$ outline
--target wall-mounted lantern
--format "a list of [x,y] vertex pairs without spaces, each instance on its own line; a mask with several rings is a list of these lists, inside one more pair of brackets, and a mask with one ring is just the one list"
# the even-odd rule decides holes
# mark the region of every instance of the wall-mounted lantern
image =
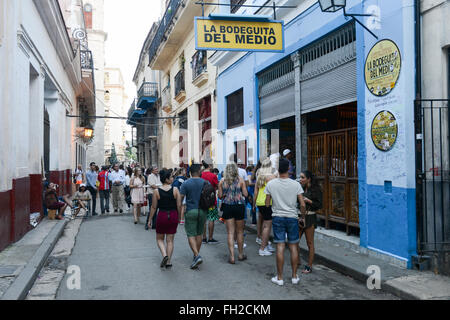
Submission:
[[350,17],[358,23],[372,35],[378,40],[378,37],[370,30],[357,19],[356,16],[374,16],[370,14],[351,14],[346,12],[346,0],[320,0],[317,2],[319,2],[322,12],[326,12],[333,13],[341,9],[342,9],[345,17]]

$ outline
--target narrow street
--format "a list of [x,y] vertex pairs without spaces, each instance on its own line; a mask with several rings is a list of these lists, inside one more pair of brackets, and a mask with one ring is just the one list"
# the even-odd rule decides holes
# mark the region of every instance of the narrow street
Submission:
[[216,226],[215,238],[221,242],[217,245],[203,245],[201,252],[204,262],[196,271],[188,269],[193,258],[185,236],[184,227],[179,227],[175,240],[175,248],[172,270],[160,270],[161,256],[156,244],[154,231],[145,231],[143,224],[135,226],[131,215],[88,218],[82,223],[72,254],[68,260],[68,266],[79,265],[81,272],[81,290],[69,290],[66,285],[68,276],[65,275],[56,296],[57,300],[168,300],[217,300],[221,299],[244,300],[277,300],[281,299],[292,300],[331,299],[335,300],[356,299],[396,299],[393,295],[368,290],[365,285],[321,265],[316,265],[312,274],[301,277],[300,285],[295,286],[290,283],[290,267],[285,266],[285,284],[282,288],[272,284],[270,280],[275,271],[275,257],[260,257],[257,253],[258,248],[253,234],[247,234],[246,239],[248,260],[231,265],[227,263],[226,231],[224,225],[219,222]]

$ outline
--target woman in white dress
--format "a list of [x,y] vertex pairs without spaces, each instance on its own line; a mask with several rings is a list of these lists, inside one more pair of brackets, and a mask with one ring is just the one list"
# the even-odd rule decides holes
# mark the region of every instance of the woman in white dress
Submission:
[[133,205],[134,209],[133,214],[134,212],[134,223],[137,224],[140,222],[141,207],[144,205],[145,199],[144,193],[145,179],[140,168],[136,168],[133,176],[130,181],[130,185],[131,201]]

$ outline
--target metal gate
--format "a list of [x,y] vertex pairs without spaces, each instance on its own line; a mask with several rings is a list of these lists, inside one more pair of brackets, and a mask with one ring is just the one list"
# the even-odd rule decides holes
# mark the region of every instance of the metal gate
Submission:
[[432,100],[415,100],[416,162],[416,197],[418,252],[421,255],[428,253],[450,252],[450,191],[449,187],[450,173],[450,158],[449,127],[450,123],[449,106],[450,99],[436,99]]
[[323,190],[323,209],[318,212],[318,216],[325,220],[325,224],[327,229],[329,228],[329,221],[345,224],[348,235],[351,227],[359,227],[358,175],[357,158],[358,154],[357,145],[357,128],[347,129],[308,135],[308,168],[316,177]]

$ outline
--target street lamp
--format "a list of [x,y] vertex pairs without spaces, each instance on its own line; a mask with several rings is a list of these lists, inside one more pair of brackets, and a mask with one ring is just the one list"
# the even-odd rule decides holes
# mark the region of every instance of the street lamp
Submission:
[[341,9],[345,8],[346,4],[346,0],[319,0],[320,5],[323,12],[335,12]]
[[343,9],[344,16],[346,17],[350,17],[358,23],[372,35],[378,40],[378,37],[370,30],[357,19],[356,16],[374,16],[370,14],[354,14],[346,13],[345,6],[346,8],[346,0],[319,0],[319,2],[322,12],[329,12],[333,13],[341,9]]
[[91,128],[84,128],[84,138],[89,139],[93,137],[93,129]]

